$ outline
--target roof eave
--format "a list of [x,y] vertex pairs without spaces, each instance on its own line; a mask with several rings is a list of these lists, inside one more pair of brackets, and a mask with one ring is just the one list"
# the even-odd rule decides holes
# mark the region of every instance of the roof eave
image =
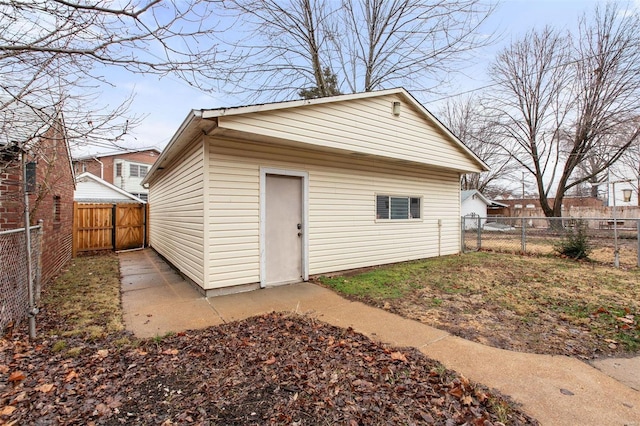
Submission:
[[147,185],[158,169],[161,169],[163,164],[177,148],[185,131],[196,121],[203,118],[203,110],[191,110],[187,115],[180,126],[158,158],[156,160],[150,170],[142,181],[140,185]]

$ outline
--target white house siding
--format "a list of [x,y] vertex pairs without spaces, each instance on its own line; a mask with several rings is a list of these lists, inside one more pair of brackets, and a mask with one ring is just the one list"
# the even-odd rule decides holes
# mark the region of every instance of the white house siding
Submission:
[[[139,169],[140,168],[144,168],[144,175],[150,170],[151,166],[150,164],[120,159],[114,160],[114,169],[113,171],[114,175],[113,179],[114,185],[126,191],[138,195],[143,194],[148,194],[148,189],[144,188],[141,184],[145,176],[141,176],[138,170],[138,176],[131,176],[131,167],[132,165]],[[116,176],[116,165],[121,164],[121,176]]]
[[155,250],[166,258],[183,273],[199,285],[204,287],[204,171],[205,165],[202,143],[193,143],[178,157],[178,161],[168,167],[150,182],[151,192],[149,220],[150,228],[149,234],[150,244]]
[[481,223],[482,227],[486,221],[487,213],[487,206],[485,202],[475,195],[472,195],[462,202],[461,207],[461,216],[468,217],[465,221],[465,229],[477,229],[477,223],[476,219],[479,215],[482,218]]
[[[403,101],[401,96],[396,94],[374,98],[360,99],[317,105],[303,106],[291,109],[281,109],[238,115],[221,116],[218,123],[221,128],[248,132],[325,147],[344,149],[375,155],[420,162],[430,165],[450,168],[463,171],[481,171],[479,164],[448,138],[411,105]],[[401,114],[397,116],[392,115],[392,105],[393,101],[402,101]]]
[[90,200],[94,201],[107,200],[110,202],[114,201],[131,202],[131,199],[116,191],[89,178],[84,179],[76,182],[76,188],[74,192],[74,200]]
[[[305,171],[309,173],[309,273],[313,275],[330,272],[454,253],[459,251],[460,226],[459,173],[401,162],[382,161],[347,155],[326,154],[291,148],[209,138],[209,238],[207,242],[209,256],[209,289],[260,281],[259,272],[259,187],[260,167]],[[411,196],[421,196],[423,201],[423,219],[415,221],[375,221],[375,194]]]

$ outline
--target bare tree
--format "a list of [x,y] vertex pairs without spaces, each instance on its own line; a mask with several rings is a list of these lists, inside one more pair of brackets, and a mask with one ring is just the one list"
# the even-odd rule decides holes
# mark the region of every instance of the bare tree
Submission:
[[[501,132],[516,143],[511,155],[535,180],[542,209],[547,217],[561,216],[562,201],[567,191],[579,184],[594,178],[616,162],[640,135],[640,127],[631,123],[640,111],[640,17],[636,14],[623,14],[616,3],[609,3],[604,8],[596,7],[592,18],[582,17],[579,23],[579,33],[575,41],[568,35],[558,33],[548,28],[540,32],[532,31],[523,40],[515,42],[498,56],[491,71],[498,88],[492,104]],[[594,166],[577,174],[578,166],[592,160]],[[632,125],[632,132],[622,130]],[[601,157],[603,151],[608,154],[606,158]]]
[[478,29],[494,9],[480,0],[345,0],[341,2],[325,0],[230,0],[225,2],[249,33],[242,40],[228,40],[239,51],[248,55],[230,73],[238,88],[272,96],[278,94],[289,96],[308,86],[316,87],[325,97],[328,93],[324,70],[337,77],[339,91],[347,92],[369,91],[387,87],[401,85],[413,90],[433,90],[450,75],[471,50],[493,42],[492,37],[481,37]]
[[460,187],[464,190],[476,189],[485,194],[492,196],[502,193],[506,184],[518,166],[505,151],[503,147],[506,141],[495,131],[493,122],[487,115],[478,98],[467,96],[466,97],[452,98],[445,104],[438,115],[453,133],[468,147],[480,157],[490,168],[489,172],[469,174],[462,175]]
[[[111,83],[104,76],[105,67],[116,67],[135,73],[150,73],[162,76],[172,73],[194,85],[215,78],[217,59],[217,45],[211,31],[200,25],[206,20],[209,26],[216,27],[211,20],[215,18],[212,3],[189,0],[183,1],[137,0],[122,3],[105,0],[7,0],[1,3],[0,24],[0,111],[4,117],[28,109],[40,120],[51,125],[63,112],[67,131],[66,136],[71,142],[113,143],[141,117],[127,117],[126,113],[130,99],[125,99],[114,107],[100,102],[100,87]],[[17,123],[3,120],[0,124],[3,134],[19,135],[32,139],[40,136],[32,131],[36,126],[29,122]],[[28,131],[16,131],[18,126]],[[27,141],[14,140],[15,144]]]

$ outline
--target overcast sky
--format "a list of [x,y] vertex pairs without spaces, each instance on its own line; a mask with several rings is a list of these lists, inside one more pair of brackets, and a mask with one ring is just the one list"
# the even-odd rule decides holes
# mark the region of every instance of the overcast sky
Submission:
[[[159,78],[155,76],[134,76],[121,70],[107,74],[114,85],[104,93],[104,99],[114,106],[133,92],[135,97],[132,107],[132,112],[146,117],[142,124],[131,132],[120,145],[133,149],[152,147],[163,149],[191,109],[213,108],[246,104],[245,100],[226,95],[218,95],[199,91],[173,77]],[[497,44],[476,53],[477,64],[466,70],[462,76],[456,79],[456,85],[448,88],[447,93],[452,96],[487,85],[486,68],[497,52],[512,40],[520,37],[527,31],[535,27],[542,27],[547,24],[559,29],[575,29],[578,19],[583,13],[592,11],[595,5],[599,3],[604,4],[604,0],[503,0],[484,28],[486,32],[495,32],[502,37]],[[443,95],[425,96],[416,96],[431,112],[437,112],[443,100]],[[84,151],[77,151],[75,155],[96,153],[96,148],[88,148]],[[630,3],[636,8],[640,8],[640,0],[635,0]]]

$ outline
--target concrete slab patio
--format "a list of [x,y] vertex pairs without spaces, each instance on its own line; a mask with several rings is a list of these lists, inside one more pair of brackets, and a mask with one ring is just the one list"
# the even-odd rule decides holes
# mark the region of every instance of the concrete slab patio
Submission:
[[[348,301],[329,290],[309,283],[302,283],[207,299],[189,285],[151,249],[119,254],[122,279],[122,300],[126,327],[140,337],[151,337],[167,333],[216,325],[272,311],[283,311],[308,315],[337,326],[350,327],[376,340],[398,346],[414,346],[428,356],[473,380],[499,390],[523,405],[524,410],[545,425],[615,425],[640,426],[640,392],[632,388],[635,384],[633,380],[625,382],[618,380],[583,362],[569,357],[528,354],[501,350],[465,340],[425,325],[361,303]],[[627,365],[611,365],[618,376],[631,377],[639,370],[626,371]],[[629,364],[633,370],[639,364]]]

